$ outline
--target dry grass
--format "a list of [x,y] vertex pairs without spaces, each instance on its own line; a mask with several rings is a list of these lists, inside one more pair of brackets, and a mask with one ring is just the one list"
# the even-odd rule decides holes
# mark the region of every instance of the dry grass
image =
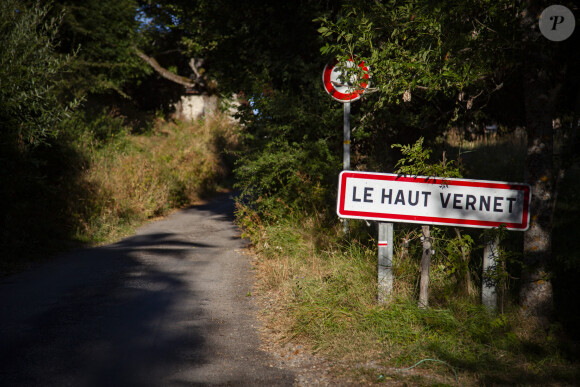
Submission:
[[189,123],[158,121],[152,132],[144,135],[125,135],[103,146],[96,147],[92,142],[84,142],[84,153],[89,156],[89,163],[80,180],[84,186],[83,192],[90,194],[71,204],[76,207],[72,212],[78,214],[80,226],[77,231],[78,239],[85,241],[103,242],[118,238],[134,226],[148,219],[163,215],[172,209],[193,204],[205,196],[224,188],[221,184],[230,172],[224,160],[224,153],[235,148],[238,142],[239,128],[224,116],[216,115],[203,121]]
[[[431,308],[422,311],[416,304],[417,258],[412,248],[406,257],[399,243],[396,253],[394,301],[388,306],[376,304],[376,243],[342,239],[340,224],[323,231],[317,214],[296,215],[269,223],[262,222],[251,209],[239,207],[238,220],[253,241],[256,255],[255,267],[258,283],[254,293],[263,304],[262,319],[268,339],[283,346],[289,342],[302,345],[314,353],[320,354],[335,364],[334,375],[352,385],[382,383],[389,380],[411,385],[456,384],[455,372],[460,385],[489,384],[539,383],[547,385],[566,384],[578,376],[574,363],[562,358],[557,343],[558,328],[548,333],[530,323],[514,309],[502,315],[490,314],[484,307],[460,296],[435,295]],[[433,287],[432,292],[444,291],[452,283],[442,276],[432,279],[444,283]],[[425,359],[437,359],[422,364],[412,371],[401,371]],[[395,236],[400,240],[413,235],[400,233]]]
[[[323,217],[317,213],[301,214],[290,210],[290,215],[271,216],[269,222],[265,222],[250,208],[240,206],[238,212],[239,223],[253,241],[256,254],[255,267],[258,279],[256,293],[263,303],[263,319],[269,339],[281,344],[297,343],[335,362],[335,376],[349,385],[357,385],[394,382],[398,385],[510,385],[514,384],[569,385],[580,377],[578,363],[562,350],[561,327],[553,325],[549,331],[534,325],[512,305],[507,305],[504,314],[491,313],[473,299],[456,292],[457,284],[449,272],[442,255],[438,253],[432,261],[430,309],[417,308],[417,290],[421,252],[420,235],[415,228],[398,226],[395,230],[394,301],[388,306],[376,304],[377,281],[376,242],[368,238],[368,233],[377,235],[360,222],[352,222],[350,238],[343,238],[340,224],[323,226]],[[462,134],[450,132],[443,144],[449,157],[455,157],[454,152],[460,153],[470,178],[521,181],[526,147],[525,137],[519,132],[499,136],[490,136],[465,140]],[[414,370],[402,372],[406,368],[420,363]]]

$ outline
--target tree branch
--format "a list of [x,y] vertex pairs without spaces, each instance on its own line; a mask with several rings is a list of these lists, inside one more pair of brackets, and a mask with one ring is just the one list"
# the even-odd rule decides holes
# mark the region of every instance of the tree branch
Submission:
[[153,57],[148,56],[136,48],[134,48],[135,52],[138,56],[152,67],[158,74],[167,79],[171,81],[182,85],[186,87],[193,88],[197,85],[191,82],[192,81],[188,78],[181,76],[170,71],[161,66]]

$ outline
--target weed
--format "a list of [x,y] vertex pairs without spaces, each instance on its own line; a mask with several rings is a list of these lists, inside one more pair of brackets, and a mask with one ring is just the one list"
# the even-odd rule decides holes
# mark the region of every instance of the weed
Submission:
[[[416,302],[419,289],[421,246],[419,226],[399,224],[395,227],[393,271],[395,278],[392,301],[389,305],[378,305],[377,300],[377,260],[376,241],[362,221],[351,221],[348,239],[342,234],[340,224],[320,208],[307,212],[297,206],[268,198],[267,214],[261,213],[261,207],[241,201],[238,205],[237,218],[246,235],[252,239],[257,253],[256,270],[258,281],[257,295],[267,306],[264,313],[265,325],[281,341],[293,340],[309,345],[312,350],[340,364],[336,372],[343,377],[356,379],[353,384],[366,382],[373,383],[395,380],[413,385],[462,384],[504,385],[509,384],[573,384],[579,377],[575,346],[568,341],[562,327],[555,326],[548,332],[522,316],[508,298],[513,275],[521,268],[515,255],[509,251],[521,248],[521,234],[496,231],[492,238],[505,236],[493,271],[481,274],[481,243],[487,242],[481,231],[432,227],[433,255],[431,266],[430,308],[420,309]],[[469,178],[520,181],[526,140],[517,133],[466,141],[450,133],[444,145],[449,155],[457,153]],[[480,305],[475,289],[486,277],[492,280],[502,291],[502,307],[500,315]],[[426,169],[428,152],[422,152],[420,142],[401,150],[415,153]],[[577,213],[577,201],[565,199],[558,204],[562,212],[570,208]],[[565,267],[574,268],[576,260],[566,258],[578,254],[568,253],[557,260]],[[571,226],[563,218],[555,224],[561,229]],[[573,238],[573,231],[562,232],[562,238]],[[570,182],[576,181],[579,169],[572,171]],[[442,168],[452,166],[445,161],[435,166]],[[568,182],[570,198],[577,196]],[[558,274],[565,279],[564,269]],[[563,244],[556,251],[564,252]]]
[[[163,215],[172,209],[187,206],[220,189],[220,182],[226,178],[229,170],[221,156],[229,149],[233,150],[237,144],[237,127],[225,117],[216,116],[197,123],[167,122],[160,120],[151,133],[132,135],[117,128],[111,129],[117,136],[105,142],[90,135],[79,146],[81,152],[87,155],[88,162],[81,179],[86,189],[79,191],[78,200],[71,201],[71,211],[78,218],[76,238],[84,242],[103,242],[115,239],[125,234],[135,226],[146,220]],[[99,120],[92,125],[101,125]],[[105,132],[104,128],[96,134]]]
[[[558,382],[569,383],[579,376],[573,365],[560,356],[558,346],[536,327],[532,327],[515,309],[506,308],[505,314],[498,315],[467,298],[447,293],[446,285],[432,288],[434,302],[431,308],[421,309],[417,306],[414,292],[410,292],[418,275],[418,262],[415,249],[403,241],[416,239],[415,231],[409,227],[399,230],[394,262],[397,284],[392,303],[388,305],[377,305],[376,245],[373,241],[345,240],[338,224],[326,231],[317,226],[320,213],[298,214],[269,222],[262,221],[252,210],[238,203],[238,219],[254,243],[258,256],[256,263],[258,287],[254,294],[266,301],[265,326],[281,341],[294,340],[309,345],[312,350],[336,362],[350,370],[348,378],[376,383],[393,378],[411,384],[454,383],[456,379],[469,384],[476,383],[507,384],[538,380],[548,384]],[[444,276],[436,275],[437,280],[451,285],[454,281]],[[418,365],[414,369],[403,372],[392,372]],[[360,364],[377,363],[370,369]]]
[[49,258],[53,253],[81,245],[91,245],[113,241],[130,234],[135,227],[150,219],[166,214],[173,209],[190,205],[214,192],[229,188],[228,178],[232,164],[230,151],[236,150],[240,128],[226,117],[216,116],[196,123],[166,122],[160,119],[150,131],[133,134],[121,116],[105,112],[95,119],[78,112],[62,125],[63,137],[51,147],[41,145],[35,149],[37,160],[46,160],[38,165],[34,159],[24,162],[15,158],[12,168],[4,168],[3,177],[11,177],[3,192],[11,199],[5,203],[15,203],[6,211],[5,220],[10,225],[1,232],[0,247],[3,252],[0,262],[0,274],[8,274],[26,269],[33,260]]

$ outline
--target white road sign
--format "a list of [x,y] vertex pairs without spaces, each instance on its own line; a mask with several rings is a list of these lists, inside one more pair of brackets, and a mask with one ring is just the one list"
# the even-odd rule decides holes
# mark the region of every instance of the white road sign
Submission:
[[413,177],[382,173],[343,171],[340,175],[337,208],[338,215],[343,218],[364,219],[381,221],[486,228],[498,227],[503,224],[507,229],[525,231],[529,226],[529,207],[531,196],[530,186],[526,184],[478,180],[431,177]]

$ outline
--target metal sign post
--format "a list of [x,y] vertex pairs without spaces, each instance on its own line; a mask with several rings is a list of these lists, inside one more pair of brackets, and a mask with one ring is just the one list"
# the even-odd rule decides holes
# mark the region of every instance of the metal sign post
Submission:
[[[344,136],[343,145],[343,170],[350,170],[350,110],[351,106],[350,102],[346,102],[343,104],[344,110],[344,125],[343,132]],[[343,223],[343,232],[345,235],[348,234],[349,229],[348,220],[344,218]]]
[[496,264],[496,259],[498,255],[498,250],[499,238],[496,237],[494,240],[487,241],[484,248],[483,259],[482,303],[487,308],[495,311],[497,307],[497,292],[496,287],[491,280],[486,274],[488,270],[493,269]]
[[343,130],[344,134],[343,151],[343,170],[350,170],[350,114],[351,106],[350,102],[347,102],[343,104],[344,106],[344,126]]
[[[346,80],[343,71],[340,67],[347,68],[352,68],[356,67],[354,60],[350,59],[341,66],[337,66],[339,61],[335,60],[327,64],[323,70],[322,79],[325,90],[333,99],[343,103],[344,117],[344,121],[343,130],[344,134],[343,147],[343,170],[350,170],[350,118],[351,102],[360,99],[363,94],[370,84],[368,67],[361,61],[357,66],[365,73],[360,80],[355,75]],[[345,218],[343,221],[343,230],[344,234],[348,234],[348,222]]]
[[393,285],[393,274],[392,270],[393,262],[393,223],[378,222],[378,303],[385,304],[390,301]]

